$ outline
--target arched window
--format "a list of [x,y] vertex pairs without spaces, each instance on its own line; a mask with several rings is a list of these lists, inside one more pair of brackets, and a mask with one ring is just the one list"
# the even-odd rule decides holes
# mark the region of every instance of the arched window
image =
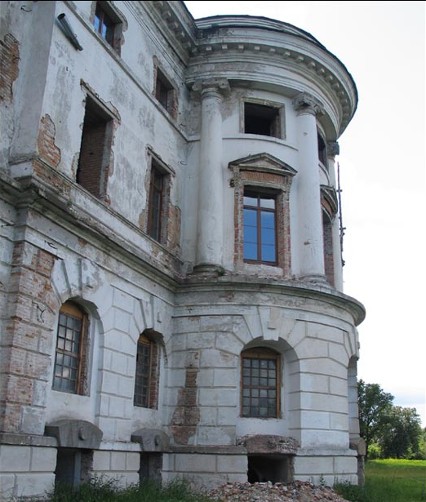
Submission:
[[277,418],[280,414],[280,380],[281,366],[280,355],[276,352],[267,348],[259,347],[242,352],[241,357],[242,376],[241,381],[241,414],[243,417],[266,418]]
[[158,361],[159,350],[158,352],[158,344],[154,341],[144,332],[139,337],[137,345],[136,364],[135,380],[134,403],[135,406],[147,408],[157,408],[159,366]]
[[84,394],[85,384],[87,372],[87,341],[88,319],[87,314],[75,303],[68,301],[63,304],[60,310],[58,323],[53,382],[53,389],[55,390],[77,394]]

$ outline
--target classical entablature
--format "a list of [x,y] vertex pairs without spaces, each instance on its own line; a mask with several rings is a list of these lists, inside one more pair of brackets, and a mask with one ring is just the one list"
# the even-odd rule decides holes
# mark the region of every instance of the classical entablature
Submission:
[[[347,126],[356,110],[358,97],[356,87],[352,77],[340,60],[324,47],[320,42],[307,32],[287,23],[265,18],[246,16],[215,16],[192,21],[183,5],[176,3],[160,2],[148,2],[153,18],[165,28],[164,33],[168,36],[170,44],[187,66],[186,84],[191,88],[196,79],[211,76],[213,64],[215,73],[233,81],[258,88],[275,88],[283,90],[291,98],[300,91],[313,94],[324,103],[326,113],[323,120],[330,136],[332,128],[336,137],[340,136]],[[315,89],[311,88],[311,81],[315,81]],[[298,75],[296,89],[294,77]]]

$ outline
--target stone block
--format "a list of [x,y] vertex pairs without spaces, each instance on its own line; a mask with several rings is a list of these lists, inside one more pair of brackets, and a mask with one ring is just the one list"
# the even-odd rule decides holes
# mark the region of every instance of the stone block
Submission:
[[222,426],[235,426],[238,416],[238,410],[236,406],[230,406],[228,407],[221,407],[217,409],[217,425]]
[[0,445],[0,472],[6,473],[11,472],[28,472],[30,469],[31,447],[27,446]]
[[299,475],[306,475],[310,476],[315,475],[323,475],[333,473],[333,457],[323,457],[319,456],[307,457],[296,456],[294,459],[294,463],[295,475],[296,479],[299,479]]
[[220,455],[217,460],[217,472],[228,473],[235,473],[246,474],[247,470],[247,455]]
[[18,497],[38,497],[45,496],[47,492],[52,491],[55,483],[55,476],[53,472],[51,473],[17,473],[16,478],[16,489]]
[[126,455],[126,470],[129,471],[135,471],[135,472],[139,471],[140,465],[140,453],[138,452],[127,452]]
[[133,297],[126,293],[114,287],[113,292],[113,297],[112,301],[114,306],[115,307],[130,314],[133,313],[134,301]]
[[236,389],[230,389],[219,388],[215,389],[201,389],[199,395],[199,405],[202,406],[235,406],[238,401],[238,395]]
[[348,383],[346,379],[338,378],[334,377],[330,377],[330,393],[336,395],[344,397],[346,400],[348,393]]
[[111,470],[114,471],[125,471],[126,467],[126,452],[120,452],[112,451],[111,454]]
[[109,451],[95,450],[93,453],[93,470],[96,471],[106,471],[110,470],[110,460],[111,454]]
[[301,427],[304,429],[320,429],[329,430],[330,424],[330,416],[329,412],[313,411],[301,411]]
[[217,425],[218,421],[217,422],[217,417],[218,409],[214,407],[201,407],[200,410],[200,423],[204,425],[205,426],[212,426]]
[[225,332],[221,332],[216,334],[216,348],[222,351],[226,351],[237,356],[239,356],[243,348],[241,341],[232,333]]
[[15,474],[6,474],[0,473],[0,501],[5,501],[12,498],[14,493],[15,481]]
[[57,448],[45,448],[31,447],[31,455],[30,470],[40,472],[45,471],[50,473],[54,472],[56,467],[57,453]]
[[206,367],[217,368],[236,368],[238,365],[238,356],[234,355],[228,353],[223,351],[219,351],[215,349],[206,349],[201,352],[200,366],[204,368]]
[[177,472],[195,473],[200,472],[215,472],[216,468],[216,455],[202,454],[176,454],[175,467]]
[[224,368],[220,369],[214,370],[214,374],[213,385],[216,387],[231,387],[235,388],[239,381],[238,375],[237,373],[237,369],[225,369]]

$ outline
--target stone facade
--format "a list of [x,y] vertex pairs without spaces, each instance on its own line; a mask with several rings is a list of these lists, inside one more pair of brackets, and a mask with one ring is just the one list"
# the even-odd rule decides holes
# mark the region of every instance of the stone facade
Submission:
[[365,318],[364,306],[343,293],[341,246],[335,165],[339,139],[358,106],[356,86],[344,65],[311,35],[287,23],[247,16],[218,16],[195,21],[182,2],[10,2],[2,3],[0,31],[2,66],[0,85],[0,228],[0,481],[1,501],[42,495],[60,481],[75,485],[95,476],[109,476],[125,487],[147,476],[165,482],[181,476],[199,487],[212,487],[226,480],[303,480],[356,483],[363,477],[356,397],[358,346],[357,325]]

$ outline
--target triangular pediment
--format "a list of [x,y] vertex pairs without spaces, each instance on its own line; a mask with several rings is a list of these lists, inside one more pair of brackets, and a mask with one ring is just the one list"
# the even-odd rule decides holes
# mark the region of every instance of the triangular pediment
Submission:
[[262,153],[258,154],[252,155],[239,159],[235,160],[229,163],[229,168],[233,170],[241,170],[263,172],[278,174],[282,176],[294,176],[297,172],[296,170],[281,160],[267,153]]

